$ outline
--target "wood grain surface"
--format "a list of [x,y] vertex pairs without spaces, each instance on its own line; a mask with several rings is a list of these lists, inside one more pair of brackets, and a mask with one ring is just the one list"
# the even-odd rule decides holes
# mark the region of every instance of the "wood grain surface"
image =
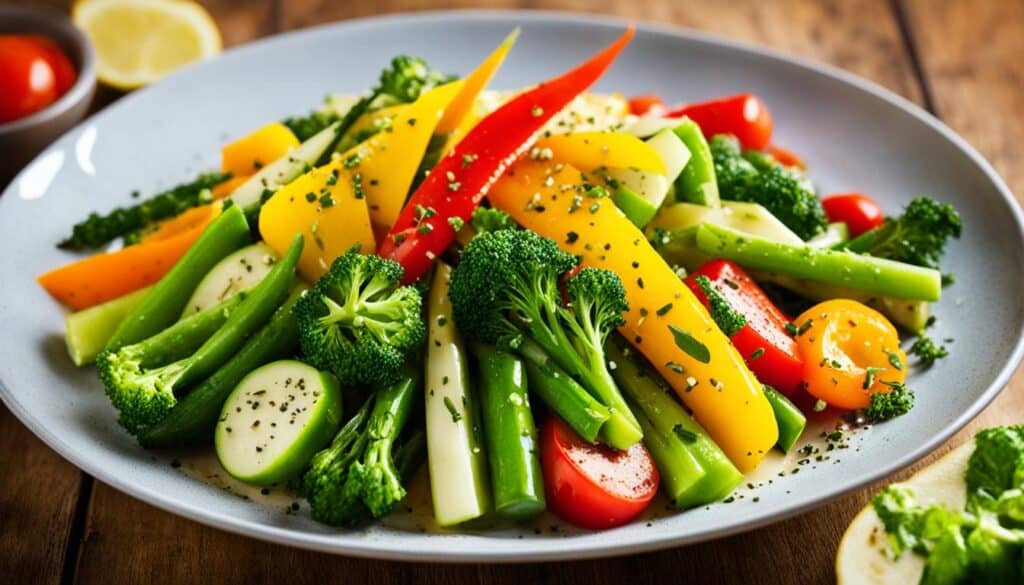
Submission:
[[[875,488],[867,489],[793,519],[754,532],[701,545],[629,557],[593,561],[502,566],[473,565],[453,566],[358,560],[287,549],[209,528],[158,510],[79,473],[32,436],[10,413],[0,407],[0,464],[6,472],[0,490],[0,581],[19,583],[74,581],[85,583],[299,582],[404,583],[620,583],[627,576],[629,582],[824,583],[835,581],[831,562],[841,533]],[[602,13],[691,27],[825,61],[876,82],[930,110],[979,149],[995,166],[1015,193],[1024,194],[1024,115],[1024,2],[953,0],[803,0],[715,2],[696,0],[491,0],[483,2],[416,0],[215,0],[204,2],[217,21],[228,46],[270,34],[338,20],[399,11],[444,8],[558,9]],[[1024,420],[1024,378],[1019,371],[999,398],[962,432],[916,468],[969,437],[978,428]],[[109,92],[99,98],[98,107],[117,97]],[[48,4],[66,8],[67,1],[47,0]]]

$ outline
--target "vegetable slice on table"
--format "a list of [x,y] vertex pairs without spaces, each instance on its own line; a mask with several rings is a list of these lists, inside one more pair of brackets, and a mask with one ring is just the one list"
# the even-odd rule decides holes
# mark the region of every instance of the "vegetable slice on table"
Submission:
[[[152,258],[144,256],[155,252],[166,253],[169,246],[173,251],[187,241],[191,246],[172,260],[173,267],[160,277],[159,281],[140,306],[125,318],[109,342],[106,349],[115,350],[125,345],[137,342],[153,335],[177,320],[181,314],[189,296],[201,280],[222,258],[246,244],[250,238],[249,227],[241,210],[236,207],[231,207],[221,214],[193,240],[191,232],[160,242],[130,247],[105,257],[110,259],[115,255],[131,257],[138,255],[149,261],[166,261],[164,257]],[[93,280],[91,286],[114,286],[119,277],[108,271],[125,269],[123,265],[103,266],[107,271],[84,270]],[[152,283],[149,279],[143,279],[127,290],[133,290]]]
[[428,339],[425,375],[427,444],[434,517],[440,526],[450,526],[480,517],[489,511],[491,499],[486,456],[480,429],[478,402],[468,375],[468,358],[463,342],[451,316],[448,289],[451,267],[444,263],[439,263],[434,275],[428,302]]
[[298,147],[300,143],[293,133],[285,126],[277,121],[256,130],[224,146],[221,152],[221,167],[223,172],[230,173],[234,176],[247,176],[253,174],[265,166],[284,156],[292,150]]
[[826,196],[822,201],[822,205],[828,217],[830,222],[841,222],[847,225],[852,236],[856,237],[883,224],[884,216],[882,209],[873,199],[860,193],[845,193]]
[[66,330],[65,341],[69,355],[76,366],[83,366],[92,363],[105,346],[123,319],[141,303],[151,289],[147,287],[95,306],[67,315],[65,320]]
[[550,510],[563,519],[583,528],[594,529],[607,529],[627,523],[645,510],[658,490],[660,475],[643,443],[637,443],[625,452],[585,442],[556,416],[551,416],[541,428],[541,453],[547,502]]
[[718,134],[731,134],[736,136],[745,148],[761,150],[769,144],[772,132],[772,118],[766,106],[757,96],[750,94],[740,94],[699,103],[686,105],[672,109],[665,113],[665,117],[688,117],[699,125],[704,135],[709,137]]
[[495,512],[501,518],[520,520],[532,517],[545,510],[544,487],[538,455],[538,437],[528,398],[526,372],[522,361],[511,354],[483,344],[476,344],[472,347],[478,363],[481,416],[481,421],[486,442]]
[[581,257],[583,266],[608,269],[618,275],[625,287],[629,310],[623,314],[627,322],[618,330],[650,360],[740,470],[753,469],[778,440],[773,413],[755,377],[746,366],[743,359],[672,268],[658,254],[643,235],[613,204],[588,199],[579,184],[581,172],[564,163],[557,170],[552,162],[523,159],[489,193],[490,204],[507,212],[523,226],[556,241],[564,251]]
[[[789,395],[796,391],[803,377],[804,362],[796,342],[786,329],[791,320],[776,307],[756,283],[738,266],[726,260],[715,260],[704,265],[687,277],[686,283],[708,310],[722,329],[723,321],[730,321],[730,313],[738,314],[742,319],[731,318],[734,324],[723,329],[759,380]],[[700,277],[707,278],[706,284],[699,283]]]
[[[379,254],[397,260],[405,269],[403,282],[408,283],[416,280],[429,269],[433,262],[455,239],[454,221],[468,222],[474,210],[491,186],[505,171],[509,164],[528,149],[539,130],[570,101],[598,79],[633,36],[634,30],[631,26],[618,40],[587,62],[558,78],[543,83],[511,100],[479,123],[436,165],[405,206],[388,236],[380,243]],[[433,210],[432,217],[423,217],[424,210]]]
[[818,304],[808,310],[794,321],[796,340],[804,359],[804,379],[809,393],[832,406],[848,410],[869,407],[871,394],[891,392],[894,385],[903,384],[907,374],[906,355],[900,347],[898,333],[891,323],[878,312],[854,301],[837,299]]
[[257,368],[274,360],[283,359],[292,355],[297,347],[297,321],[292,312],[295,303],[304,291],[304,287],[295,290],[281,307],[276,311],[267,324],[245,342],[235,355],[212,375],[201,382],[176,404],[162,420],[138,433],[139,444],[149,447],[167,447],[210,443],[220,413],[226,399],[244,377]]
[[336,378],[298,361],[284,360],[264,365],[254,370],[239,383],[224,403],[216,428],[214,440],[218,459],[226,471],[235,478],[252,485],[269,485],[291,479],[303,470],[315,454],[331,440],[337,430],[342,418],[342,396]]

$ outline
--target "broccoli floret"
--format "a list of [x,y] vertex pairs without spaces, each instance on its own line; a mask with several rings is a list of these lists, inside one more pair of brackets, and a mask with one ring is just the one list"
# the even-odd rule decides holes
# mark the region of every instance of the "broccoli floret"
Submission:
[[477,234],[507,229],[513,229],[518,227],[517,223],[513,220],[511,216],[502,210],[486,207],[478,207],[473,213],[470,223],[474,230]]
[[730,135],[715,135],[710,143],[719,190],[722,198],[728,200],[758,203],[764,207],[801,238],[807,240],[823,231],[828,224],[824,210],[809,181],[798,172],[775,163],[768,157],[743,152],[737,139]]
[[910,411],[914,404],[914,393],[901,383],[891,382],[884,382],[892,388],[889,393],[872,393],[870,399],[870,405],[861,412],[865,418],[874,423],[886,421],[903,415]]
[[887,218],[882,226],[869,231],[849,242],[846,248],[852,251],[935,269],[939,269],[939,263],[949,238],[960,238],[962,225],[960,215],[952,205],[941,203],[929,197],[917,197],[910,202],[902,215],[896,218]]
[[924,367],[929,367],[933,365],[935,361],[947,357],[949,353],[947,349],[944,345],[937,345],[931,338],[922,335],[916,339],[910,348],[908,353],[917,357],[920,364]]
[[333,372],[344,385],[359,385],[373,382],[390,383],[398,379],[400,368],[411,351],[420,345],[425,335],[426,328],[421,314],[422,298],[416,288],[398,286],[404,270],[396,262],[373,255],[362,255],[356,246],[334,261],[330,269],[296,305],[294,310],[298,319],[301,348],[310,365]]
[[389,513],[406,494],[403,481],[415,467],[414,463],[420,461],[396,446],[397,439],[401,435],[420,389],[416,368],[409,368],[395,384],[379,388],[341,429],[330,446],[314,456],[302,482],[303,492],[310,504],[313,518],[326,524],[351,527],[370,517],[380,517]]
[[627,309],[624,287],[616,274],[605,270],[584,269],[566,282],[569,306],[563,304],[559,284],[564,275],[577,266],[578,258],[560,250],[555,242],[528,230],[501,230],[478,235],[466,248],[451,278],[450,293],[454,320],[469,338],[517,350],[527,339],[538,346],[558,365],[580,381],[589,392],[612,411],[612,417],[602,429],[602,437],[615,448],[627,448],[643,435],[609,373],[603,346],[608,333],[622,323],[622,312]]
[[695,280],[708,298],[710,309],[710,315],[726,336],[730,338],[746,326],[747,322],[745,317],[734,309],[722,293],[715,287],[706,275],[698,275]]
[[281,122],[290,129],[300,142],[304,142],[340,119],[337,113],[329,111],[315,111],[306,116],[300,116],[288,117]]

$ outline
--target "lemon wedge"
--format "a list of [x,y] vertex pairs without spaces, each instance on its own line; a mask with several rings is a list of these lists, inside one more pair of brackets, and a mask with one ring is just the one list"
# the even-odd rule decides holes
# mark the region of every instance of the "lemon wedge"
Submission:
[[222,42],[216,24],[205,9],[194,2],[179,0],[79,0],[72,9],[72,21],[87,34],[95,47],[98,63],[97,76],[101,82],[122,90],[131,90],[151,83],[187,64],[216,55],[222,49]]

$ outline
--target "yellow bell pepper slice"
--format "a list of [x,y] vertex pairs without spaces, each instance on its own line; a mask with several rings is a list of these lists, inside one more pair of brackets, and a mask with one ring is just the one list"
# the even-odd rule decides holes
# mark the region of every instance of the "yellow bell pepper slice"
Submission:
[[660,156],[654,148],[639,138],[628,134],[616,132],[583,132],[565,135],[555,135],[539,139],[535,146],[540,152],[550,148],[554,159],[589,172],[599,168],[630,169],[649,171],[663,175],[667,172]]
[[373,133],[387,129],[392,127],[395,119],[405,110],[410,106],[407,104],[398,104],[362,114],[346,131],[347,136],[356,136],[363,133]]
[[[517,26],[492,53],[465,78],[463,88],[452,101],[438,125],[435,133],[441,135],[452,133],[461,127],[463,121],[474,108],[477,98],[481,92],[488,84],[501,65],[518,38],[520,30]],[[448,147],[452,146],[453,142],[449,140]]]
[[263,127],[226,145],[222,149],[222,171],[231,173],[235,176],[249,176],[264,165],[272,162],[283,156],[300,144],[294,134],[285,126],[277,121]]
[[[778,431],[773,411],[756,378],[695,296],[652,247],[642,233],[606,198],[591,198],[580,191],[580,171],[565,162],[522,159],[487,194],[492,205],[509,213],[519,224],[557,242],[567,252],[581,256],[583,266],[610,269],[622,278],[630,308],[620,332],[656,367],[705,428],[741,471],[753,470],[778,440]],[[701,355],[703,347],[711,357]]]
[[342,154],[339,160],[361,183],[369,208],[371,222],[378,233],[386,233],[394,222],[403,206],[417,170],[436,126],[446,108],[462,87],[463,81],[456,81],[431,90],[400,111],[393,120],[390,131],[378,133]]
[[358,243],[366,254],[375,250],[376,244],[371,226],[367,202],[355,173],[345,167],[343,159],[336,159],[307,173],[277,191],[262,207],[259,218],[259,229],[264,240],[278,255],[284,255],[296,233],[302,233],[307,243],[304,247],[298,265],[299,274],[309,282],[317,280],[327,271],[335,259]]

